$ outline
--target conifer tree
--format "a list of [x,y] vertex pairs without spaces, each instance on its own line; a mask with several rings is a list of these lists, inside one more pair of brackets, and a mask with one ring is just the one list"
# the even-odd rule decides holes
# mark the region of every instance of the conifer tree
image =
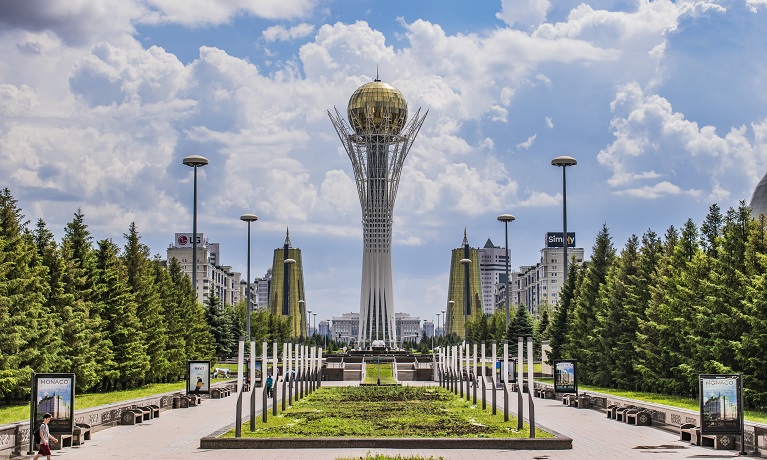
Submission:
[[767,388],[763,385],[767,380],[767,356],[764,352],[767,348],[767,285],[767,216],[761,214],[750,230],[746,251],[746,266],[749,277],[744,300],[744,310],[748,324],[748,330],[743,334],[738,351],[739,364],[744,373],[744,395],[747,405],[762,410],[767,409]]
[[532,318],[528,311],[526,306],[520,304],[516,310],[515,316],[510,321],[507,337],[509,343],[510,349],[514,349],[514,353],[516,356],[516,346],[520,337],[524,338],[527,337],[535,337],[535,332]]
[[183,321],[184,316],[181,310],[183,303],[180,295],[181,291],[174,285],[172,272],[178,278],[181,273],[181,267],[176,259],[171,259],[167,270],[159,259],[155,259],[152,263],[152,270],[154,277],[154,283],[160,295],[160,301],[163,311],[163,321],[167,336],[166,348],[168,361],[166,373],[163,377],[163,381],[174,382],[185,377],[188,354],[188,349],[186,341],[186,331],[188,326]]
[[[181,315],[180,323],[184,328],[184,339],[187,349],[186,360],[212,360],[215,356],[215,343],[205,316],[205,309],[197,300],[196,294],[192,286],[190,277],[183,272],[179,263],[175,258],[170,261],[170,270],[171,280],[176,290],[177,312]],[[169,325],[169,331],[173,327]]]
[[145,333],[137,316],[137,305],[125,281],[124,268],[117,256],[117,246],[110,240],[101,240],[98,244],[94,299],[106,322],[106,330],[111,341],[116,366],[103,376],[108,388],[113,388],[118,381],[122,389],[139,386],[143,382],[150,365],[148,356],[146,352]]
[[574,299],[576,292],[576,284],[581,272],[577,264],[570,264],[568,267],[568,275],[564,286],[560,295],[560,302],[554,314],[554,318],[552,322],[550,338],[551,351],[550,356],[550,365],[555,360],[561,359],[569,357],[567,338],[567,333],[569,326],[569,321],[571,310],[574,306]]
[[43,314],[40,319],[40,328],[46,332],[45,340],[47,347],[45,355],[47,360],[46,364],[37,368],[36,372],[70,372],[67,360],[64,359],[63,346],[63,310],[71,307],[68,296],[64,296],[64,288],[61,283],[64,269],[64,264],[59,254],[54,236],[42,219],[38,219],[36,227],[32,235],[41,262],[47,269],[47,275],[44,281],[46,285],[45,292],[45,299],[42,306]]
[[127,239],[122,259],[127,270],[127,287],[133,295],[137,305],[136,315],[143,331],[145,338],[146,352],[149,359],[150,367],[146,374],[147,381],[154,382],[160,381],[168,372],[169,361],[168,348],[167,324],[163,317],[163,310],[159,293],[155,280],[149,248],[141,242],[135,223],[130,223],[129,232],[123,236]]
[[26,228],[26,221],[9,189],[5,188],[0,194],[0,330],[2,334],[0,341],[0,396],[8,403],[15,398],[22,398],[28,391],[28,386],[32,372],[48,368],[51,364],[48,358],[50,350],[46,341],[46,331],[41,326],[46,325],[43,308],[47,288],[46,277],[46,268],[41,262],[32,238]]
[[230,357],[236,352],[236,338],[232,336],[233,327],[231,323],[231,318],[226,313],[222,307],[220,299],[215,293],[215,289],[211,288],[209,295],[205,303],[205,317],[211,334],[214,340],[216,357]]
[[65,265],[62,277],[62,286],[71,308],[62,310],[64,352],[67,362],[71,363],[71,372],[75,372],[77,392],[85,392],[103,381],[109,371],[114,369],[112,345],[108,338],[104,329],[104,322],[98,309],[93,303],[93,277],[95,273],[95,257],[92,245],[92,238],[84,221],[84,214],[78,209],[72,221],[67,224],[61,246],[61,255]]

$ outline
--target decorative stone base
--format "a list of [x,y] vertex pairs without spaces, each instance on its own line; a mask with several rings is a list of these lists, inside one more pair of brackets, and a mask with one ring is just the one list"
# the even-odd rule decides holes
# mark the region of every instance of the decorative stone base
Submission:
[[229,438],[205,437],[200,440],[200,448],[205,449],[327,449],[350,448],[443,449],[491,449],[514,450],[559,450],[572,449],[572,438],[558,435],[554,438],[399,438],[345,438],[341,437],[323,438]]

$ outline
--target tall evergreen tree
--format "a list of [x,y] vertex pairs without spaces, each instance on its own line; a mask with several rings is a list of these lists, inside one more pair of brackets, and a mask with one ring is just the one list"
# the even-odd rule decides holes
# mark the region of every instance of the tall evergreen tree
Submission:
[[175,272],[178,278],[181,274],[181,267],[176,259],[171,259],[167,270],[159,259],[155,259],[152,263],[152,270],[154,277],[154,283],[160,295],[160,301],[163,311],[162,319],[167,337],[166,346],[168,363],[165,376],[162,377],[164,381],[173,382],[181,379],[185,376],[187,359],[195,359],[188,355],[188,349],[186,339],[186,332],[188,325],[183,322],[184,315],[181,310],[183,303],[180,295],[182,291],[174,285],[171,273]]
[[110,240],[101,240],[98,244],[98,252],[96,265],[95,290],[95,300],[106,321],[106,330],[111,341],[116,366],[104,375],[105,382],[110,389],[118,382],[123,389],[138,386],[143,382],[150,366],[146,348],[145,332],[137,316],[137,304],[126,282],[127,275],[117,255],[117,246]]
[[607,273],[615,257],[615,253],[607,227],[604,224],[597,236],[592,251],[591,262],[586,269],[583,281],[579,288],[570,319],[570,325],[567,335],[569,350],[574,358],[578,359],[580,372],[584,383],[591,383],[596,370],[601,365],[592,355],[597,349],[599,345],[599,338],[594,335],[597,324],[597,318],[601,313],[603,306],[600,301],[600,290],[606,281]]
[[506,337],[509,342],[509,346],[516,351],[516,345],[520,337],[524,338],[527,337],[535,337],[535,331],[533,321],[531,316],[524,305],[519,305],[514,316],[511,320],[509,326],[507,337]]
[[145,339],[146,351],[149,359],[150,367],[146,373],[146,380],[152,382],[157,382],[167,375],[169,364],[167,326],[163,316],[163,309],[150,257],[150,249],[141,242],[135,223],[130,223],[129,232],[124,235],[126,242],[122,259],[127,270],[127,285],[135,300],[137,305],[136,315],[143,331]]
[[[181,316],[180,323],[184,328],[184,341],[187,347],[187,359],[196,360],[209,360],[215,358],[215,343],[205,316],[205,308],[198,302],[189,277],[183,272],[179,263],[176,259],[171,259],[170,272],[172,282],[176,290],[177,311]],[[174,329],[169,325],[169,331]]]
[[610,269],[600,295],[600,302],[603,306],[597,317],[597,326],[595,332],[599,345],[592,353],[592,358],[598,361],[599,365],[594,368],[593,383],[605,387],[614,387],[620,383],[625,385],[632,375],[635,359],[634,346],[636,342],[637,322],[637,311],[641,308],[639,296],[635,288],[639,271],[638,254],[638,236],[632,235]]
[[747,285],[744,301],[746,319],[748,323],[748,329],[743,335],[738,352],[739,364],[744,373],[744,396],[748,406],[763,410],[767,409],[767,388],[763,385],[767,380],[767,356],[764,352],[767,348],[767,290],[767,219],[766,215],[761,215],[751,228],[746,250],[746,266],[750,281]]
[[46,282],[47,270],[41,262],[32,238],[26,228],[26,221],[9,189],[5,188],[0,194],[0,329],[2,336],[0,343],[0,395],[8,404],[13,399],[21,399],[28,391],[28,385],[32,372],[50,368],[49,353],[55,353],[46,342],[46,332],[41,326],[45,324],[43,306],[48,287]]
[[205,317],[214,340],[216,357],[231,357],[236,351],[236,339],[232,334],[233,327],[231,323],[231,319],[222,308],[221,301],[215,293],[215,289],[211,289],[205,304]]
[[701,231],[702,245],[704,250],[709,257],[716,257],[716,256],[720,242],[720,236],[723,223],[723,219],[720,208],[717,204],[712,204],[709,209],[709,212],[704,222],[701,226]]
[[61,246],[61,254],[65,267],[62,277],[62,284],[67,301],[71,308],[65,308],[62,312],[64,349],[65,361],[71,364],[70,371],[76,374],[77,392],[85,392],[101,382],[115,366],[112,345],[108,338],[104,329],[104,322],[98,309],[93,302],[93,278],[95,271],[95,257],[92,245],[92,238],[84,221],[84,216],[79,209],[75,214],[73,220],[66,225],[64,237]]
[[560,295],[560,302],[554,314],[554,318],[552,322],[550,338],[551,352],[549,356],[552,364],[554,360],[562,359],[568,356],[567,332],[569,327],[570,309],[574,307],[574,299],[576,292],[576,285],[579,274],[579,266],[571,263],[568,267],[568,274]]
[[44,281],[46,285],[45,291],[46,295],[42,306],[43,314],[40,319],[39,327],[46,332],[47,351],[44,355],[49,361],[44,365],[38,368],[36,372],[70,372],[69,366],[62,366],[66,361],[64,357],[63,328],[63,310],[69,306],[69,300],[64,294],[62,283],[64,264],[60,256],[54,236],[42,219],[38,219],[36,227],[32,235],[41,262],[47,269],[47,275]]

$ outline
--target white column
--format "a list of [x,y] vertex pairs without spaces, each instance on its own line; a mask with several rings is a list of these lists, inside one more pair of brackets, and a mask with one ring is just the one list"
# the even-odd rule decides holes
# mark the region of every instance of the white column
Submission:
[[238,345],[238,363],[237,380],[237,384],[236,388],[238,393],[242,390],[243,370],[244,364],[244,340],[239,340]]

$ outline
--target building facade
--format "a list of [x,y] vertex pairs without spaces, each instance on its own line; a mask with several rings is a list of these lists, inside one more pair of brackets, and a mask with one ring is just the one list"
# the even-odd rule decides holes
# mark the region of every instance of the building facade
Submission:
[[[477,250],[480,262],[480,273],[484,313],[486,315],[492,315],[497,307],[496,299],[498,294],[498,285],[506,282],[506,263],[507,257],[505,249],[494,245],[489,238],[483,247]],[[505,306],[505,299],[503,299],[504,304]]]
[[293,248],[291,244],[288,229],[283,247],[274,250],[273,262],[271,270],[272,276],[268,299],[270,311],[272,314],[289,320],[292,339],[308,336],[308,325],[305,304],[305,296],[301,249]]
[[[209,243],[203,233],[197,233],[197,298],[199,303],[204,303],[212,293],[218,297],[222,305],[236,305],[241,299],[245,298],[245,289],[241,283],[241,274],[232,270],[231,266],[220,265],[220,249],[218,243]],[[191,233],[175,233],[174,242],[167,249],[166,257],[168,261],[175,259],[179,262],[184,273],[191,278],[194,265],[192,258],[193,246]]]
[[[545,239],[544,247],[541,251],[540,261],[535,266],[521,266],[519,270],[511,275],[512,282],[512,288],[510,292],[510,303],[515,306],[522,304],[526,306],[531,314],[537,315],[540,306],[545,305],[557,306],[560,302],[561,292],[564,286],[564,250],[561,243],[561,233],[553,233],[549,232]],[[584,249],[575,247],[575,234],[571,233],[569,238],[568,251],[568,258],[578,264],[584,263]],[[556,240],[556,235],[559,235],[559,241]]]
[[478,249],[469,247],[466,230],[464,230],[463,246],[452,251],[451,258],[447,305],[444,324],[446,334],[456,333],[460,338],[465,338],[466,324],[484,313],[483,298],[481,283],[479,256]]
[[420,341],[421,331],[421,320],[417,317],[413,317],[406,313],[395,313],[395,321],[397,332],[397,336],[400,337],[400,343],[410,342],[414,342],[418,343]]
[[391,251],[393,211],[402,168],[407,155],[425,118],[418,110],[411,120],[407,121],[408,110],[406,101],[397,88],[377,80],[364,84],[353,93],[347,107],[348,124],[336,109],[334,114],[327,112],[351,161],[362,211],[363,235],[363,254],[358,341],[360,348],[370,346],[374,340],[381,340],[393,349],[397,342],[393,299],[392,266]]

